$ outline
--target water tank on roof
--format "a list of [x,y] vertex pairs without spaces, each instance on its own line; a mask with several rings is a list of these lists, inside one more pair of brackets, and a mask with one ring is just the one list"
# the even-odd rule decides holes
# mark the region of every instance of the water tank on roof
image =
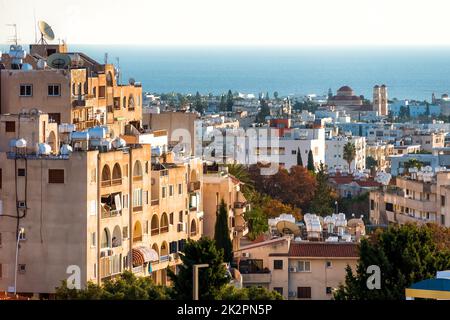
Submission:
[[119,137],[116,137],[111,143],[113,148],[117,148],[116,149],[125,147],[126,145],[126,141],[123,139]]
[[43,59],[39,59],[37,63],[37,69],[40,69],[41,70],[46,68],[47,64],[47,62]]
[[73,141],[88,141],[90,137],[88,132],[84,131],[83,132],[75,131],[70,133],[70,140]]
[[112,148],[112,144],[111,141],[104,139],[100,140],[91,140],[90,142],[90,146],[93,148],[99,148],[109,150]]
[[39,143],[37,146],[36,150],[38,155],[50,155],[52,150],[50,145],[49,145],[45,143]]
[[31,64],[26,63],[25,62],[22,66],[21,70],[25,71],[29,71],[33,70],[33,68]]
[[25,139],[21,138],[17,140],[16,139],[15,147],[18,148],[25,148],[27,147],[27,143]]
[[73,150],[71,146],[66,144],[65,144],[61,147],[60,151],[61,155],[70,155],[70,152],[71,154]]
[[88,129],[88,134],[89,132],[90,139],[105,139],[107,135],[108,131],[108,128],[106,127],[95,127]]
[[60,133],[70,133],[76,131],[76,126],[73,124],[72,124],[63,123],[58,126],[59,132]]

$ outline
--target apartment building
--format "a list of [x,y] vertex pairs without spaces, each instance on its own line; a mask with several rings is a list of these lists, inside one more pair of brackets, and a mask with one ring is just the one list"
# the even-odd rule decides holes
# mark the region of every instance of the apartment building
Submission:
[[239,269],[243,278],[243,286],[259,286],[278,291],[285,299],[294,300],[330,300],[333,296],[333,290],[345,281],[345,270],[348,264],[354,271],[358,260],[357,244],[344,242],[311,242],[294,240],[289,235],[281,238],[274,238],[241,247],[239,251],[235,252],[235,256],[239,263]]
[[375,171],[381,171],[388,172],[390,167],[390,162],[389,157],[394,154],[394,144],[376,142],[366,144],[366,160],[368,156],[376,161]]
[[209,167],[203,175],[203,193],[208,196],[203,196],[203,206],[204,214],[203,227],[204,235],[210,238],[214,238],[216,219],[217,221],[217,214],[221,201],[224,200],[228,211],[230,236],[233,246],[233,250],[238,250],[240,246],[240,239],[248,233],[248,225],[244,218],[244,214],[249,208],[246,200],[241,190],[242,183],[236,178],[228,173],[225,169],[214,169]]
[[[364,170],[366,165],[366,142],[365,137],[349,136],[336,136],[325,140],[325,162],[326,166],[330,169],[338,169],[349,172],[348,171],[352,172],[357,171]],[[351,162],[350,166],[344,158],[344,148],[347,143],[353,143],[355,147],[356,153],[354,160]]]
[[443,132],[417,132],[411,136],[413,143],[421,146],[421,149],[427,152],[432,152],[434,148],[443,148],[445,145],[445,133]]
[[370,191],[370,219],[373,224],[382,224],[395,223],[402,224],[410,222],[422,224],[430,222],[445,226],[450,226],[450,217],[448,209],[449,203],[448,193],[450,182],[450,172],[444,169],[444,171],[435,172],[429,171],[416,171],[404,176],[397,176],[395,180],[395,184],[387,187],[382,190]]
[[[180,264],[179,253],[188,239],[199,239],[203,232],[202,183],[202,163],[200,159],[183,155],[176,157],[168,151],[167,132],[162,130],[144,132],[142,128],[141,89],[138,83],[123,86],[117,83],[117,71],[113,65],[101,65],[81,53],[73,54],[66,52],[66,47],[46,46],[56,52],[67,54],[71,62],[64,69],[44,64],[48,55],[41,45],[33,45],[31,54],[23,62],[30,62],[27,68],[19,65],[1,70],[0,149],[0,291],[17,292],[27,296],[50,297],[61,282],[74,274],[83,288],[89,280],[98,284],[128,269],[139,276],[152,276],[157,284],[168,284],[166,269],[170,268],[177,272],[176,266]],[[95,113],[95,120],[84,116]],[[8,61],[8,54],[1,62]]]
[[[40,44],[35,44],[30,46],[29,54],[19,46],[12,46],[9,52],[2,55],[1,59],[4,69],[0,68],[0,114],[11,113],[15,114],[35,108],[49,114],[49,118],[56,123],[75,123],[77,131],[100,125],[107,125],[113,138],[125,133],[126,125],[130,124],[140,130],[142,118],[142,89],[139,83],[135,83],[124,85],[118,82],[118,71],[113,64],[100,64],[82,52],[68,52],[67,46]],[[68,64],[54,67],[46,65],[47,53],[56,53],[64,56]],[[29,67],[25,68],[10,63],[11,57],[18,54],[27,57],[22,62]]]

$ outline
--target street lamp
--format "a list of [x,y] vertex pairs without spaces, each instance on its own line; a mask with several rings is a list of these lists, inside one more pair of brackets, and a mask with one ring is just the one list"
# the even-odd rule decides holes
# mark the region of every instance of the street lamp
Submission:
[[198,270],[201,268],[205,268],[209,267],[209,264],[195,264],[197,265],[193,265],[193,300],[199,300],[198,294],[199,296],[198,283]]
[[16,251],[15,268],[14,288],[14,295],[18,294],[17,293],[17,278],[18,260],[18,256],[19,244],[21,236],[24,234],[25,230],[24,228],[20,228],[17,236]]
[[338,202],[336,199],[335,203],[336,209],[336,214],[340,214],[338,212]]

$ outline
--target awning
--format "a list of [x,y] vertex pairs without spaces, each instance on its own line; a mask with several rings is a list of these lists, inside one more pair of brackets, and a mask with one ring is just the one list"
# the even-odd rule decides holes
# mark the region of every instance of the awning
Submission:
[[158,254],[155,250],[148,247],[142,246],[138,246],[140,247],[133,248],[132,251],[133,261],[133,265],[136,266],[142,265],[147,262],[159,261],[159,257]]

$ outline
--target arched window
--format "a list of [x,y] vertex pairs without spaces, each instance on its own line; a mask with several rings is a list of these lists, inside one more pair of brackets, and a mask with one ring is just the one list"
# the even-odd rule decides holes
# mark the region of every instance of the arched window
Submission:
[[138,242],[142,241],[142,227],[140,222],[138,221],[137,221],[134,226],[133,237],[133,242]]
[[128,109],[133,110],[135,107],[134,97],[133,94],[130,94],[128,100]]
[[123,100],[122,104],[123,108],[126,108],[126,98],[124,95],[122,102]]
[[112,244],[112,246],[113,248],[118,247],[122,245],[122,238],[121,229],[118,225],[116,226],[115,227],[113,231]]
[[112,87],[113,85],[113,76],[111,72],[112,71],[108,71],[108,73],[106,75],[106,82],[107,86]]
[[167,213],[164,212],[161,217],[160,222],[160,231],[161,233],[165,233],[169,231],[169,224],[168,217]]
[[143,172],[141,162],[138,160],[137,160],[134,165],[133,170],[133,181],[138,181],[142,180]]
[[101,184],[103,187],[112,185],[111,184],[111,174],[110,167],[107,165],[105,165],[102,170],[102,177]]
[[109,248],[111,247],[111,243],[110,232],[108,228],[104,228],[102,233],[101,240],[101,248]]
[[56,154],[55,153],[57,152],[56,147],[56,136],[54,132],[55,131],[51,131],[48,137],[47,142],[48,144],[51,148],[52,153]]
[[195,220],[194,218],[191,222],[190,229],[190,235],[193,236],[197,235],[197,225]]
[[159,220],[157,214],[155,214],[152,216],[151,225],[151,235],[158,235],[159,233]]
[[112,185],[120,185],[122,182],[122,176],[120,164],[116,163],[113,168],[112,179]]
[[157,243],[155,243],[152,245],[152,249],[155,250],[159,257],[159,249]]
[[164,242],[161,244],[160,253],[161,251],[160,256],[165,256],[169,255],[169,249],[166,241],[162,241]]

